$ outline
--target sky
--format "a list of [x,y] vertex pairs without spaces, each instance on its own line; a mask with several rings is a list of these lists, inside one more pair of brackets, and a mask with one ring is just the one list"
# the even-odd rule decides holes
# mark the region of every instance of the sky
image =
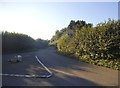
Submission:
[[53,35],[54,35],[56,30],[60,30],[63,28],[68,26],[71,20],[75,20],[75,21],[79,20],[83,20],[87,22],[88,23],[93,23],[94,25],[94,26],[98,23],[103,22],[109,18],[117,20],[118,18],[118,3],[116,2],[31,2],[0,2],[0,30],[6,31],[4,30],[6,30],[10,32],[16,32],[26,34],[30,36],[35,39],[39,38],[46,39],[51,39]]

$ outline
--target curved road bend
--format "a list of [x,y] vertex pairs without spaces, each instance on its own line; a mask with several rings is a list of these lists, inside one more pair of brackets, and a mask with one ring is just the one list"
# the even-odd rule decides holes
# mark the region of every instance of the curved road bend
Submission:
[[[118,71],[107,68],[97,66],[81,62],[71,58],[56,54],[55,49],[52,47],[49,48],[40,50],[41,51],[27,53],[23,53],[20,55],[25,56],[29,56],[29,60],[28,63],[30,63],[29,67],[25,68],[23,64],[22,67],[19,66],[15,68],[22,68],[26,73],[29,69],[30,72],[38,73],[42,72],[46,74],[45,72],[38,68],[36,68],[39,66],[33,57],[37,55],[40,59],[43,64],[49,68],[49,70],[53,72],[53,76],[49,78],[33,78],[15,77],[7,77],[3,76],[3,83],[1,83],[5,86],[118,86]],[[7,56],[3,56],[3,73],[6,73],[9,66],[6,66],[5,62],[6,58],[10,57],[10,55],[5,55]],[[19,71],[22,69],[16,69],[17,72],[21,73],[23,71]],[[27,61],[28,58],[25,58],[23,59]],[[34,68],[34,69],[32,68],[33,66]],[[36,67],[34,67],[35,65]]]

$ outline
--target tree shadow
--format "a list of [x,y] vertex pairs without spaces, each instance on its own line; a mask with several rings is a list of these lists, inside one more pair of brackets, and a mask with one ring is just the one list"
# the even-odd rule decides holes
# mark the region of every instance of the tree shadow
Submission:
[[52,77],[48,78],[41,78],[43,79],[39,78],[34,78],[26,79],[22,80],[24,81],[26,85],[33,86],[100,86],[98,84],[86,79],[72,76],[65,75],[61,75],[63,76],[57,74],[57,76],[55,73]]
[[[85,78],[82,76],[81,75],[91,74],[98,74],[98,73],[94,71],[95,70],[97,70],[97,67],[95,67],[86,63],[81,62],[73,59],[70,59],[67,57],[56,54],[54,49],[45,49],[43,50],[38,52],[24,53],[20,55],[25,56],[27,56],[24,59],[24,65],[22,65],[18,64],[16,67],[12,66],[12,70],[10,70],[11,68],[6,61],[6,63],[3,62],[3,72],[13,73],[11,72],[13,72],[27,74],[33,73],[36,74],[48,74],[40,65],[37,61],[35,57],[36,54],[45,66],[46,65],[54,74],[52,77],[48,78],[31,78],[13,77],[3,77],[3,85],[12,86],[99,86],[101,85],[96,82],[94,82]],[[5,57],[3,57],[5,61],[12,56],[9,55]],[[58,72],[61,71],[65,72],[67,73]],[[60,71],[55,71],[55,69],[59,70]],[[93,70],[91,69],[95,69]],[[38,68],[39,67],[41,68]]]
[[[15,77],[9,77],[3,76],[2,79],[2,85],[5,86],[96,86],[97,84],[86,79],[78,77],[66,75],[67,74],[62,74],[58,72],[53,71],[54,75],[52,77],[48,78],[31,78]],[[34,60],[36,60],[34,56],[32,55],[28,57],[22,58],[24,59],[23,62],[19,63],[12,64],[7,61],[9,58],[13,58],[14,55],[6,55],[8,56],[3,56],[3,62],[2,67],[3,73],[14,74],[35,74],[39,75],[39,74],[43,75],[41,74],[46,74],[46,75],[48,74],[42,66],[40,66],[40,64],[36,61]],[[58,66],[57,64],[56,67]]]

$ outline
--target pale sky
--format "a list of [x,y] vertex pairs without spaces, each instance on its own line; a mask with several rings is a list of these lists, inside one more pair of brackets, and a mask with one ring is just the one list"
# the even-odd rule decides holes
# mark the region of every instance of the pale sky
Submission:
[[10,32],[16,32],[26,34],[34,38],[35,39],[40,38],[45,39],[49,39],[54,35],[56,30],[59,30],[65,27],[67,27],[71,19],[76,21],[79,20],[84,20],[88,23],[90,22],[94,24],[95,25],[100,22],[103,22],[109,18],[114,19],[118,19],[118,3],[116,2],[83,2],[85,3],[81,2],[31,2],[0,2],[0,30],[6,30]]

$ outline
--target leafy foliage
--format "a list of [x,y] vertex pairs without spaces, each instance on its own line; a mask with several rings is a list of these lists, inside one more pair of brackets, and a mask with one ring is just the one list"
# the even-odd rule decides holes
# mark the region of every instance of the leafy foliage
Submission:
[[42,40],[39,39],[35,40],[29,36],[24,34],[14,33],[9,32],[5,31],[6,32],[2,32],[2,50],[3,54],[6,53],[11,53],[12,52],[13,53],[23,51],[27,51],[36,49],[41,48],[47,47],[48,45],[48,41]]
[[[107,67],[111,67],[115,69],[119,69],[120,71],[120,21],[117,21],[109,19],[107,23],[105,20],[105,22],[97,24],[94,28],[91,23],[88,23],[88,24],[84,21],[78,21],[76,22],[72,20],[68,26],[68,27],[64,29],[67,30],[63,32],[61,37],[53,41],[51,41],[51,44],[57,44],[58,51],[63,53],[70,54],[68,55],[76,57],[84,61],[89,63],[101,65]],[[72,35],[68,35],[67,31],[70,31],[68,30],[73,30],[73,31]],[[116,63],[118,64],[115,64]]]
[[43,48],[48,47],[48,42],[50,41],[46,40],[38,39],[34,42],[36,42],[36,48],[41,48],[39,49]]

